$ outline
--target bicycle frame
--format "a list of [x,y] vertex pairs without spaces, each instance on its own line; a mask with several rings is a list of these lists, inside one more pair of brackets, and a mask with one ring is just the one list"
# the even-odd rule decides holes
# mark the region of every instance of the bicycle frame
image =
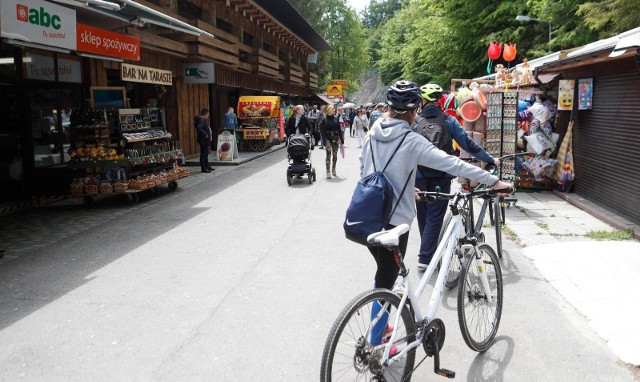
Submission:
[[[453,215],[451,222],[448,226],[442,241],[440,242],[432,259],[415,290],[411,287],[411,283],[407,273],[401,273],[402,277],[396,284],[393,291],[403,294],[399,306],[404,306],[408,298],[412,301],[418,302],[439,262],[442,258],[442,264],[438,274],[426,313],[425,315],[418,303],[413,304],[414,316],[416,323],[427,324],[435,318],[443,296],[447,274],[460,238],[466,237],[466,230],[460,213],[456,211]],[[491,292],[486,274],[483,270],[484,264],[479,255],[477,241],[473,240],[473,244],[466,243],[461,245],[462,255],[473,254],[469,261],[476,261],[482,285],[487,297],[491,303]],[[394,329],[388,342],[379,346],[384,346],[383,361],[386,365],[399,361],[407,353],[422,344],[424,335],[418,335],[415,341],[409,344],[397,354],[389,359],[389,352],[396,338],[396,333]],[[401,315],[397,314],[394,320],[394,328],[398,327]],[[450,203],[452,214],[455,209],[451,204],[458,202],[455,200]],[[374,319],[374,323],[378,321],[380,314]]]
[[[419,304],[414,304],[415,322],[428,322],[434,319],[442,298],[445,288],[446,276],[459,238],[465,236],[465,230],[460,213],[454,215],[445,235],[447,239],[441,241],[437,248],[433,258],[415,290],[411,286],[410,280],[407,276],[403,276],[399,284],[404,286],[400,289],[394,287],[394,292],[402,292],[402,296],[400,306],[404,306],[408,297],[413,301],[418,301],[437,266],[440,259],[444,259],[434,287],[426,315],[423,314]],[[400,359],[409,351],[421,345],[423,340],[422,336],[417,339],[391,358],[389,358],[390,345],[394,343],[396,332],[393,331],[390,339],[385,346],[383,360],[387,360],[392,363]],[[394,323],[394,327],[398,327],[400,315],[396,315]]]

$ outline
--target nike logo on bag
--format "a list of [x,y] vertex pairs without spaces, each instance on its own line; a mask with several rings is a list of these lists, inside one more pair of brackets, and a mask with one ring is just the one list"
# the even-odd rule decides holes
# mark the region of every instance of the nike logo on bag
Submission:
[[363,223],[363,221],[350,222],[347,218],[346,223],[347,224],[345,225],[350,226]]

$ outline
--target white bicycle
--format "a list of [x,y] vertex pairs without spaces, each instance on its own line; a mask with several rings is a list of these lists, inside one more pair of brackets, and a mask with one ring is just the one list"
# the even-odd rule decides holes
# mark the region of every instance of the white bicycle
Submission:
[[[356,296],[342,311],[331,329],[324,348],[321,367],[321,381],[409,381],[414,370],[416,350],[421,345],[427,354],[418,364],[416,368],[429,356],[434,356],[434,373],[453,379],[456,373],[440,367],[440,352],[445,340],[445,323],[436,317],[445,287],[446,277],[454,256],[464,260],[458,283],[457,305],[459,326],[465,342],[472,350],[481,352],[487,350],[493,343],[499,326],[503,303],[503,282],[498,256],[488,244],[478,242],[471,231],[467,233],[458,208],[459,200],[512,191],[481,190],[465,193],[445,194],[437,192],[419,192],[422,199],[445,198],[452,201],[449,205],[452,215],[452,220],[437,248],[432,261],[414,290],[398,246],[400,236],[411,228],[406,224],[370,235],[367,241],[372,245],[384,246],[391,250],[399,267],[399,277],[392,291],[387,289],[374,289]],[[425,313],[417,303],[440,260],[441,264],[429,304]]]

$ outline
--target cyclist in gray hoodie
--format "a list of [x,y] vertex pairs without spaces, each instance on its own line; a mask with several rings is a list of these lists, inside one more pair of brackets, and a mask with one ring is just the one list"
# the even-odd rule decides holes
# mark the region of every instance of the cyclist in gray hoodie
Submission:
[[[420,89],[414,82],[398,81],[388,89],[386,96],[390,111],[375,122],[370,132],[365,138],[360,156],[361,176],[366,176],[374,172],[373,154],[377,168],[386,164],[404,135],[408,134],[392,159],[384,173],[394,190],[393,207],[398,203],[387,230],[404,223],[411,225],[416,215],[415,202],[415,189],[407,186],[403,194],[398,196],[405,184],[414,185],[416,167],[420,165],[436,169],[446,173],[464,177],[489,185],[494,189],[512,192],[511,185],[505,183],[482,169],[464,162],[438,149],[422,136],[412,131],[413,123],[422,99]],[[383,247],[368,247],[378,266],[375,278],[375,287],[391,289],[398,274],[398,267],[391,252]],[[408,240],[408,232],[400,237],[400,251],[405,254]]]

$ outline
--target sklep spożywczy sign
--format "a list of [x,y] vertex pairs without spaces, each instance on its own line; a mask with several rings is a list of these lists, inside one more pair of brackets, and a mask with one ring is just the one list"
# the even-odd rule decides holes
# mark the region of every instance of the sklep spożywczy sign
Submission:
[[1,0],[0,5],[0,25],[2,37],[72,50],[76,50],[76,14],[74,10],[39,0]]

